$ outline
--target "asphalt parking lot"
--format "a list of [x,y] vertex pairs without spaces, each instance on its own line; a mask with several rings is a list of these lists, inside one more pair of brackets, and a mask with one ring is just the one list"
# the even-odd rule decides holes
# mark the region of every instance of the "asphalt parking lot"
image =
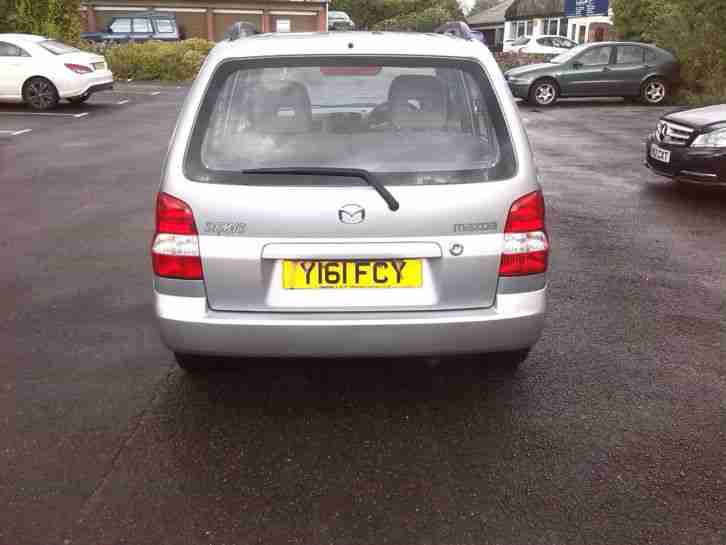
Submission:
[[157,337],[152,315],[149,251],[155,191],[166,147],[185,88],[119,85],[114,93],[98,94],[88,104],[57,109],[58,116],[33,116],[19,107],[0,106],[0,257],[0,362],[0,544],[85,544],[408,543],[605,544],[722,544],[726,542],[726,328],[726,192],[682,187],[656,177],[642,167],[643,139],[664,110],[608,102],[566,102],[545,111],[522,105],[548,203],[548,225],[553,242],[548,327],[529,360],[514,374],[473,357],[445,360],[435,367],[424,361],[235,362],[205,377],[192,378],[179,371]]

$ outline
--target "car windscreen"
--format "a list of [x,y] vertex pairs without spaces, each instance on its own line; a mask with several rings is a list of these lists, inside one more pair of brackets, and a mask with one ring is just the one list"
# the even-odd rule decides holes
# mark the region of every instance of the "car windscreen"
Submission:
[[474,182],[509,178],[515,174],[516,166],[511,140],[498,100],[480,64],[470,61],[430,59],[354,58],[237,60],[224,62],[213,75],[196,120],[185,161],[185,173],[190,179],[203,182],[308,184],[321,182],[281,176],[272,183],[268,178],[242,171],[270,168],[297,168],[362,169],[377,175],[383,182],[391,184],[434,184]]
[[79,52],[80,50],[71,46],[62,43],[54,40],[47,40],[39,43],[39,45],[48,51],[56,55],[61,55],[71,53]]
[[566,63],[579,54],[590,47],[591,44],[582,44],[574,47],[565,52],[558,55],[549,60],[550,63],[561,64]]

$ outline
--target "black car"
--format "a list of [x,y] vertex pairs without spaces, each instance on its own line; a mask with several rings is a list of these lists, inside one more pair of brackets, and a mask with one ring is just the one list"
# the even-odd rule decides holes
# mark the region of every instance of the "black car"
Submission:
[[504,74],[514,96],[527,100],[539,106],[551,106],[558,98],[577,97],[619,97],[640,98],[644,103],[654,105],[661,104],[667,97],[677,81],[679,72],[678,60],[669,52],[648,44],[630,42],[598,42],[579,45],[545,62],[514,68]]
[[646,145],[646,165],[656,173],[679,181],[703,184],[719,184],[726,185],[726,104],[708,107],[686,110],[666,115],[659,120],[656,130],[648,139]]
[[109,22],[105,30],[101,32],[81,32],[81,38],[89,42],[110,43],[142,42],[150,40],[175,41],[183,39],[174,14],[151,11],[149,12],[136,12],[126,15],[115,16]]

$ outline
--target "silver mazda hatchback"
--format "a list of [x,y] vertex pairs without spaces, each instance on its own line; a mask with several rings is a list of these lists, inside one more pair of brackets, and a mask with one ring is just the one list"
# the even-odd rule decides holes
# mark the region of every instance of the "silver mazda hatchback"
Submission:
[[431,355],[500,352],[513,366],[522,361],[540,336],[544,321],[549,244],[546,232],[544,202],[528,140],[506,82],[489,51],[483,44],[441,34],[342,33],[262,35],[221,43],[210,54],[187,97],[173,135],[156,202],[156,227],[152,245],[155,307],[163,340],[182,368],[202,369],[207,356],[334,357]]

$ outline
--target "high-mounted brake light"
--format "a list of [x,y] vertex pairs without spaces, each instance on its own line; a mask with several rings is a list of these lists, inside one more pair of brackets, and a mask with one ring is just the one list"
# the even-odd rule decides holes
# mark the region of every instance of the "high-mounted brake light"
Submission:
[[93,69],[87,66],[77,64],[69,63],[65,63],[65,67],[74,72],[78,74],[85,74],[93,72]]
[[545,208],[544,201],[541,191],[536,191],[523,196],[512,204],[507,220],[504,232],[504,246],[499,274],[507,277],[545,273],[548,266],[549,242],[545,229]]
[[152,259],[154,272],[157,276],[173,278],[201,280],[203,276],[202,264],[200,256],[198,235],[192,211],[190,207],[183,201],[165,193],[160,193],[157,198],[156,211],[156,230],[152,246]]

